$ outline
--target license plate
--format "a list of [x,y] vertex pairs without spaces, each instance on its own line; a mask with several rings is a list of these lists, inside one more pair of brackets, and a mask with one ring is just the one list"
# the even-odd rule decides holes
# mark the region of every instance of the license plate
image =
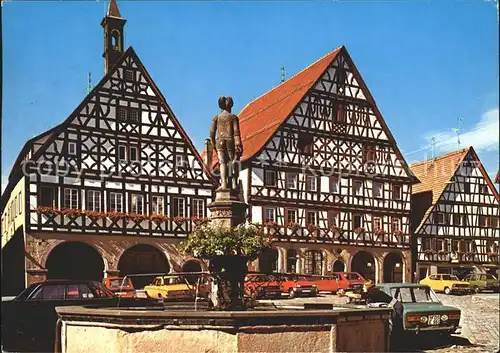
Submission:
[[438,315],[430,315],[428,321],[429,325],[439,325],[440,323],[440,316]]
[[308,293],[312,291],[308,289],[301,291],[304,293]]

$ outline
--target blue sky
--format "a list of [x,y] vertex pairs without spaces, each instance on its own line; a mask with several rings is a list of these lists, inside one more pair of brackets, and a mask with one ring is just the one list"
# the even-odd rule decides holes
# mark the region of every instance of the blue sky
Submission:
[[[286,66],[288,77],[340,45],[345,45],[374,97],[387,123],[409,163],[430,157],[430,136],[437,137],[436,154],[457,149],[456,136],[450,129],[457,126],[457,118],[462,117],[462,146],[473,144],[491,176],[498,170],[498,27],[496,2],[478,0],[465,2],[450,1],[374,2],[263,2],[204,2],[118,1],[121,14],[127,19],[125,38],[126,46],[132,45],[196,146],[201,150],[213,115],[217,113],[217,98],[221,95],[233,95],[237,113],[246,103],[280,83],[280,66]],[[22,2],[10,1],[3,4],[3,99],[2,186],[18,153],[25,141],[63,121],[85,97],[88,71],[92,73],[94,84],[103,77],[103,35],[100,23],[107,5],[102,1]]]

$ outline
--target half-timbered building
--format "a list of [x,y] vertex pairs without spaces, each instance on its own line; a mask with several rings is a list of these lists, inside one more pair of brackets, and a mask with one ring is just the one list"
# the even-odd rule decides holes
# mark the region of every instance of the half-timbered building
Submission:
[[497,272],[499,261],[499,239],[500,233],[499,224],[500,218],[499,195],[473,148],[470,147],[411,165],[410,168],[421,182],[413,186],[412,209],[414,236],[414,259],[418,279],[437,273],[454,273],[460,276],[472,271],[479,272]]
[[[248,217],[251,221],[264,224],[275,240],[273,249],[263,254],[255,266],[262,271],[297,272],[311,274],[325,274],[335,271],[351,270],[378,281],[409,281],[411,274],[410,227],[410,205],[411,187],[415,180],[377,106],[344,46],[335,50],[245,106],[239,115],[243,146],[241,184],[245,201],[250,205]],[[217,161],[206,160],[215,166]]]
[[105,75],[63,123],[27,142],[20,153],[10,174],[8,185],[2,199],[2,248],[4,288],[14,293],[34,281],[49,278],[82,278],[100,279],[104,276],[121,274],[167,272],[181,269],[183,265],[191,270],[199,268],[200,264],[184,258],[174,246],[190,232],[194,224],[207,217],[206,205],[212,200],[213,181],[206,169],[201,158],[161,93],[132,47],[124,51],[124,26],[126,21],[121,16],[115,0],[110,0],[108,11],[101,24],[104,30],[104,47]]

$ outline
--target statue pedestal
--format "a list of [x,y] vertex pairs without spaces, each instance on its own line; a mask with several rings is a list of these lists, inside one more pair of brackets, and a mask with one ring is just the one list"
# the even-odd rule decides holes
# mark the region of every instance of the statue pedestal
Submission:
[[239,199],[238,193],[233,190],[217,190],[216,193],[215,201],[211,203],[207,206],[211,213],[210,219],[214,222],[221,224],[228,227],[233,227],[245,222],[245,212],[248,206],[247,204]]

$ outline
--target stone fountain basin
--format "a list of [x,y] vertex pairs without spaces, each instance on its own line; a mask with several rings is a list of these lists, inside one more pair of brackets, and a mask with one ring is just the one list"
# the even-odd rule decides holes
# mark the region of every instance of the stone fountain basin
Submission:
[[344,305],[327,309],[305,309],[299,306],[287,306],[279,308],[268,306],[260,307],[246,311],[211,311],[203,308],[196,311],[192,308],[161,307],[153,308],[103,308],[76,306],[55,308],[62,323],[60,333],[61,351],[65,353],[86,352],[132,352],[173,352],[177,353],[194,352],[341,352],[381,352],[388,351],[389,335],[389,321],[391,309],[358,307]]

